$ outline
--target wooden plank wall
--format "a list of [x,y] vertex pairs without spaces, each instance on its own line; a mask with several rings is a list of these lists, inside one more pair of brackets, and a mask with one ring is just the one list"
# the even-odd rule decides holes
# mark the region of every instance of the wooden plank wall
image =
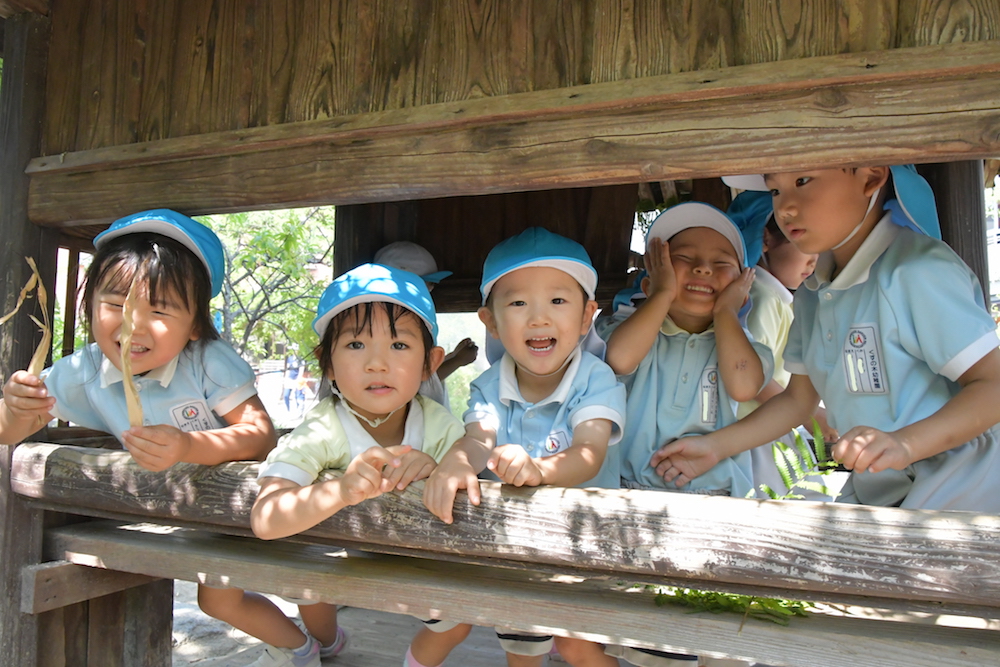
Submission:
[[970,41],[1000,37],[1000,6],[991,0],[810,0],[689,2],[648,0],[408,0],[184,0],[144,2],[137,0],[53,0],[48,105],[44,121],[43,155],[183,136],[664,74],[805,57],[939,43],[946,34]]

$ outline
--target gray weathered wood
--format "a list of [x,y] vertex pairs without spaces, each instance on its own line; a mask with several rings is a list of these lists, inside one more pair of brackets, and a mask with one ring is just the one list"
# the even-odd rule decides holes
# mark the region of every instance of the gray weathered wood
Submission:
[[71,225],[110,220],[138,209],[167,206],[192,214],[312,204],[344,204],[688,178],[812,167],[816,164],[849,165],[944,161],[996,155],[1000,150],[1000,41],[986,41],[775,62],[550,90],[148,142],[38,158],[31,165],[31,220],[44,225]]
[[941,225],[942,239],[958,253],[979,278],[986,300],[986,306],[989,310],[990,280],[985,241],[986,235],[986,215],[983,182],[983,160],[969,160],[942,164],[922,165],[919,171],[928,181],[934,191]]
[[155,580],[148,577],[79,566],[65,561],[53,561],[25,567],[22,571],[21,598],[21,611],[26,614],[37,614],[148,583]]
[[[1000,607],[1000,517],[960,512],[915,511],[835,504],[763,501],[647,491],[589,490],[541,487],[521,489],[483,482],[483,502],[474,508],[461,493],[456,504],[456,524],[446,526],[423,508],[420,482],[401,493],[389,494],[343,511],[304,534],[308,538],[355,544],[374,550],[406,548],[412,553],[496,559],[630,576],[695,580],[700,584],[741,584],[794,592],[797,597],[828,599],[838,595]],[[182,463],[158,474],[137,467],[127,452],[107,452],[44,444],[24,444],[17,448],[10,482],[17,493],[42,501],[44,506],[70,508],[79,513],[209,527],[219,531],[248,534],[249,512],[256,494],[256,463],[240,462],[208,467]]]
[[[0,315],[9,312],[16,302],[18,293],[30,274],[23,256],[34,256],[48,285],[54,284],[55,246],[51,232],[29,225],[26,212],[27,179],[23,171],[31,157],[38,154],[40,129],[39,122],[44,110],[45,73],[49,23],[43,16],[22,14],[8,18],[3,22],[4,36],[3,82],[0,86],[0,239]],[[4,593],[0,602],[0,655],[8,666],[35,667],[37,653],[38,626],[36,617],[22,615],[19,608],[21,566],[38,562],[41,548],[42,517],[40,512],[30,510],[9,488],[10,448],[0,446],[0,588]],[[16,370],[26,368],[40,337],[31,321],[22,314],[0,328],[0,377],[5,379]]]
[[960,666],[992,664],[1000,648],[1000,634],[994,632],[820,616],[794,620],[787,628],[730,614],[689,614],[684,608],[656,607],[650,593],[624,592],[614,579],[586,579],[392,556],[344,557],[321,546],[305,547],[284,542],[265,543],[192,531],[133,525],[121,527],[96,522],[51,530],[49,546],[74,562],[180,579],[235,586],[397,613],[580,636],[597,641],[748,658],[772,664],[797,667]]

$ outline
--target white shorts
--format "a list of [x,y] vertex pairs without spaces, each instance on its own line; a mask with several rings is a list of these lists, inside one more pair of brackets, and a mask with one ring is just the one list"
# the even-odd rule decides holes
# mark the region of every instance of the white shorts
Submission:
[[[522,632],[506,628],[496,627],[495,630],[501,646],[505,652],[517,655],[528,656],[540,656],[548,654],[553,644],[553,635],[548,635]],[[427,629],[439,633],[443,633],[463,624],[453,621],[431,619],[422,621]]]

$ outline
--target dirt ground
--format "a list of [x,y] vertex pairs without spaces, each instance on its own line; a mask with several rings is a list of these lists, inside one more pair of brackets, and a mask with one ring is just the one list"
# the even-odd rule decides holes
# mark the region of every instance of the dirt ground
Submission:
[[[198,609],[195,584],[178,580],[175,584],[173,642],[173,667],[244,667],[256,660],[264,648],[259,641],[221,622],[207,616]],[[401,665],[410,639],[423,627],[419,620],[411,617],[348,607],[341,609],[338,615],[341,626],[349,633],[350,642],[346,650],[338,657],[325,663],[333,667],[397,667]],[[445,663],[446,667],[501,667],[507,664],[492,628],[475,628],[467,641],[457,648]],[[296,616],[296,607],[276,597],[270,597],[290,616]],[[566,663],[557,662],[552,667],[565,667]]]

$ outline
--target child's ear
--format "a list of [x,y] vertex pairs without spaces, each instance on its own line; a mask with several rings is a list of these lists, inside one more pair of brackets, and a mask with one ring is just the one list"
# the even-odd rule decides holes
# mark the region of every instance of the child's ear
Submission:
[[585,305],[582,322],[581,323],[581,336],[587,334],[593,322],[593,319],[598,307],[597,301],[592,300],[588,300]]
[[423,381],[427,381],[432,375],[436,373],[441,364],[442,364],[446,354],[444,349],[439,346],[435,346],[430,349],[428,357],[428,367],[425,368],[423,377]]
[[496,325],[496,320],[491,310],[488,307],[484,306],[477,311],[479,318],[493,338],[499,339],[499,334]]
[[866,197],[871,197],[878,188],[883,188],[889,177],[890,171],[887,166],[878,166],[874,167],[861,168],[865,182],[865,187],[864,192]]
[[649,296],[649,289],[651,282],[650,276],[647,276],[642,278],[640,285],[640,287],[644,295]]
[[762,254],[770,251],[773,238],[770,230],[765,227],[763,231],[762,240]]

